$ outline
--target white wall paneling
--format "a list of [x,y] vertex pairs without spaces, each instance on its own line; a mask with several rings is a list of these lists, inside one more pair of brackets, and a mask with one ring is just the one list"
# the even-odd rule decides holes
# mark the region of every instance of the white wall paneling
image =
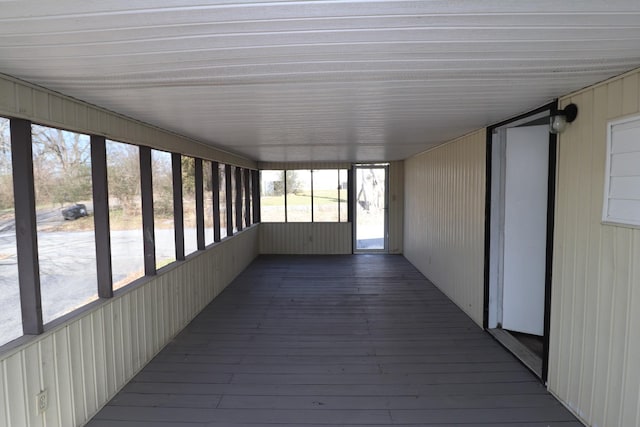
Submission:
[[318,222],[314,223],[260,223],[260,254],[352,254],[352,223],[325,223]]
[[640,113],[640,72],[636,71],[562,98],[561,107],[573,102],[579,107],[578,117],[558,139],[558,172],[553,274],[552,305],[548,387],[557,396],[590,426],[624,427],[640,425],[640,308],[640,230],[602,223],[607,137],[607,122]]
[[485,178],[486,132],[482,129],[421,154],[405,160],[404,235],[404,256],[474,320],[480,326],[483,321],[484,266]]
[[[0,356],[0,427],[30,426],[63,427],[83,425],[160,350],[179,332],[243,270],[248,266],[258,253],[258,226],[253,226],[195,255],[140,284],[118,291],[114,298],[96,303],[93,307]],[[48,409],[42,414],[37,414],[36,395],[42,390],[48,391]]]

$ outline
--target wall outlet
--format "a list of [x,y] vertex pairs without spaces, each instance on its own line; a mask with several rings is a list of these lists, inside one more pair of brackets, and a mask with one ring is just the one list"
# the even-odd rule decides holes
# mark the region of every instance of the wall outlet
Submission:
[[41,414],[45,412],[48,406],[48,394],[46,389],[44,390],[43,390],[38,394],[36,396],[38,413]]

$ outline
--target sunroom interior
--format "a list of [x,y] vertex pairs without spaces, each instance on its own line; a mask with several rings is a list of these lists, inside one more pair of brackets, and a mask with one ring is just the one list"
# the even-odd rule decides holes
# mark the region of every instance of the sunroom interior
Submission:
[[[56,2],[4,2],[0,12],[0,426],[251,425],[414,425],[524,423],[624,426],[640,425],[640,286],[640,26],[640,3],[629,0],[615,2],[391,1],[166,2],[65,0]],[[202,360],[192,367],[186,361],[203,328],[220,328],[207,347],[231,345],[237,368],[274,369],[275,364],[261,365],[249,344],[238,351],[224,329],[225,319],[234,331],[256,316],[280,320],[273,332],[291,352],[317,350],[312,359],[282,353],[269,394],[244,371],[222,371],[216,394],[197,392],[199,380],[217,369]],[[498,345],[504,383],[525,382],[537,391],[508,400],[506,387],[488,402],[471,371],[445,381],[438,367],[484,369],[482,351],[493,352]],[[137,391],[178,353],[195,386],[176,399],[179,378],[165,391]],[[466,362],[433,362],[428,340],[444,340],[449,319],[462,331],[459,352],[477,344],[476,353],[455,354],[455,344],[441,350]],[[419,371],[388,372],[383,353],[393,346],[418,352],[406,356]],[[370,358],[356,368],[324,360],[348,350]],[[353,327],[357,338],[363,322],[370,341],[347,340],[338,329]],[[379,390],[345,395],[359,380],[374,381]],[[319,313],[347,316],[322,330]],[[436,337],[419,334],[426,322],[437,322]],[[300,387],[330,386],[337,386],[289,397]],[[260,331],[244,332],[243,339],[265,343]],[[333,369],[369,369],[372,362],[380,371],[336,373]],[[296,377],[290,365],[317,368]],[[445,382],[465,377],[466,392]],[[376,331],[381,316],[395,326]],[[472,394],[476,408],[455,399]]]

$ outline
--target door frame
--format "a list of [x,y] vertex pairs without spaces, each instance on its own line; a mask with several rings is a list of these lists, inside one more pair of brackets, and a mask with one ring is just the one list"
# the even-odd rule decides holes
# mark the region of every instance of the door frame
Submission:
[[[549,133],[549,157],[547,203],[546,255],[545,260],[545,279],[543,351],[541,372],[538,373],[543,383],[547,384],[548,370],[550,323],[552,275],[555,198],[557,155],[557,135]],[[492,170],[493,138],[494,130],[501,128],[546,112],[550,115],[556,112],[558,108],[558,99],[552,102],[536,109],[490,126],[486,129],[486,163],[485,214],[484,271],[484,297],[483,328],[489,331],[489,322],[491,249],[491,232]]]
[[[388,210],[389,206],[389,163],[365,163],[361,164],[352,164],[353,176],[352,192],[353,196],[352,206],[353,212],[352,243],[352,252],[355,254],[388,253],[389,243],[389,214]],[[357,171],[359,169],[382,169],[385,171],[384,210],[384,241],[382,249],[357,249],[357,224],[358,223],[357,194],[358,177]]]

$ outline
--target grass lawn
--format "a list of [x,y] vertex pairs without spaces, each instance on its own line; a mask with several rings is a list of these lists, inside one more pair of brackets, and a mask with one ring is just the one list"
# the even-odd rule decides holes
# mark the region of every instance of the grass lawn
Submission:
[[[346,190],[342,191],[342,199],[339,200],[338,190],[314,190],[314,205],[318,205],[333,204],[338,202],[347,203],[346,195],[347,197]],[[311,192],[303,192],[287,194],[287,205],[311,205]],[[284,205],[284,196],[261,196],[261,206],[280,206]]]

